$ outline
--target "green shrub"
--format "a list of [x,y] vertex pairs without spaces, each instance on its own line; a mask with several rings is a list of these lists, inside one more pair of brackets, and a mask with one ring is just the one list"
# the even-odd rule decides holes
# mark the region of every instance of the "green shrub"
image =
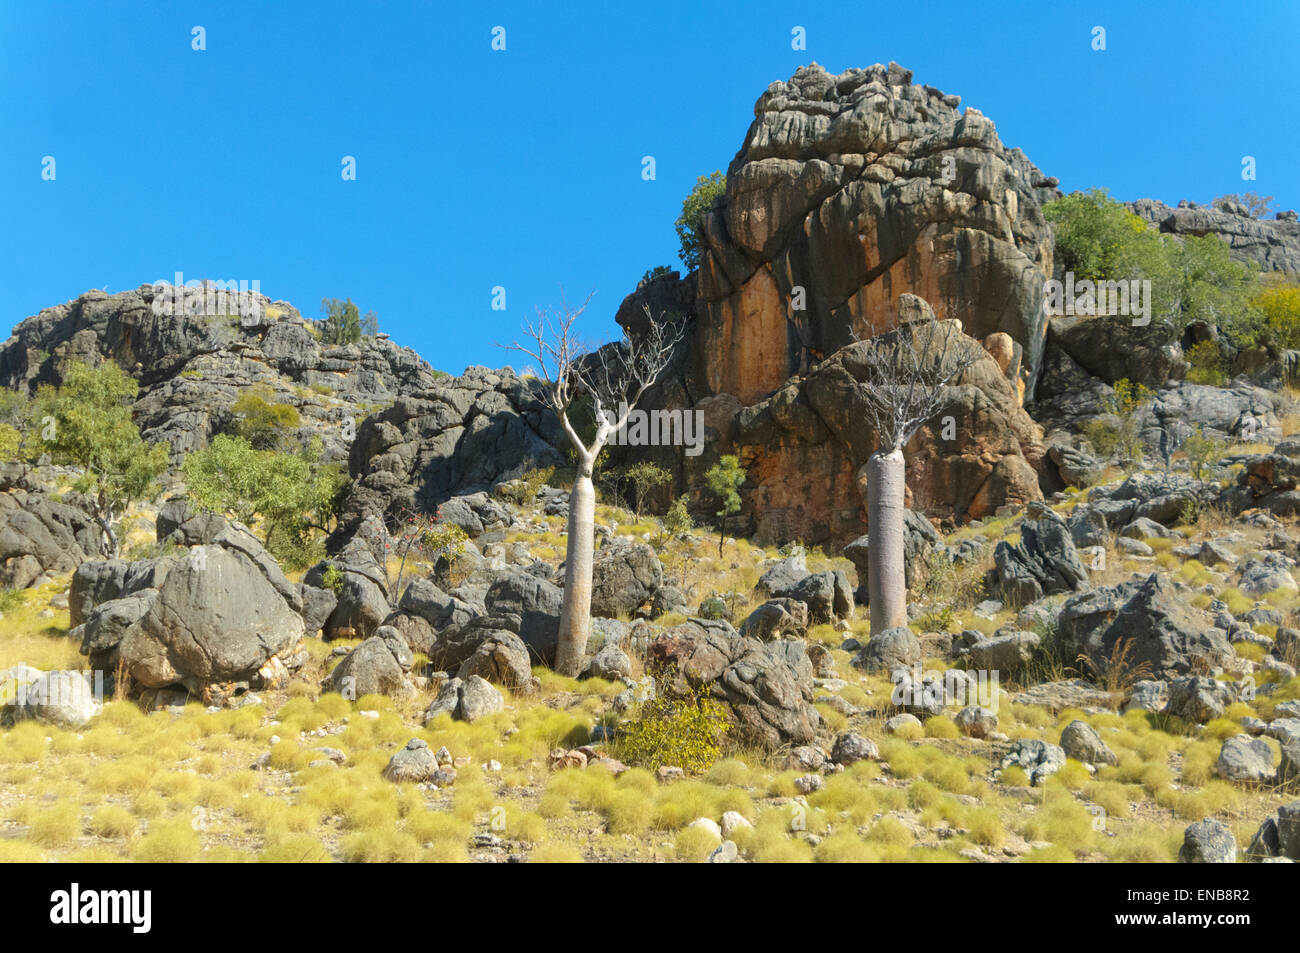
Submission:
[[359,343],[363,337],[374,337],[378,332],[378,318],[372,310],[362,317],[356,305],[349,298],[345,300],[333,299],[323,299],[321,307],[326,316],[321,325],[321,334],[324,341],[335,346]]
[[300,426],[300,417],[297,410],[290,404],[273,401],[274,393],[267,385],[256,385],[245,390],[234,403],[231,409],[236,418],[235,432],[249,441],[254,448],[262,450],[285,448],[290,434]]
[[1264,324],[1274,342],[1285,348],[1300,348],[1300,284],[1290,282],[1267,286],[1251,302],[1262,314]]
[[680,496],[669,507],[661,522],[665,533],[671,537],[679,538],[688,534],[694,527],[693,521],[688,510],[685,496]]
[[659,265],[646,271],[643,275],[638,287],[648,284],[660,277],[671,274],[673,270],[670,266],[664,265]]
[[504,498],[520,506],[531,504],[543,486],[548,485],[555,472],[554,466],[541,469],[531,469],[523,474],[516,483],[508,484],[503,484],[499,491]]
[[665,485],[671,481],[671,474],[664,468],[650,461],[642,461],[624,468],[621,476],[632,484],[634,492],[634,513],[639,522],[646,496],[657,487]]
[[683,202],[681,214],[675,222],[675,226],[680,244],[679,256],[688,270],[693,271],[699,268],[703,244],[702,217],[725,195],[726,177],[719,171],[715,171],[710,177],[700,176],[691,192]]
[[132,405],[138,393],[138,383],[111,360],[93,369],[82,363],[73,363],[66,370],[61,388],[42,386],[37,397],[37,413],[43,422],[39,446],[50,453],[54,463],[79,467],[83,471],[72,487],[82,494],[93,515],[104,530],[106,555],[116,557],[121,545],[113,528],[131,502],[151,496],[157,479],[167,468],[169,455],[167,444],[146,444],[133,420]]
[[25,595],[23,590],[6,588],[0,590],[0,614],[8,614],[21,608],[25,603]]
[[330,564],[325,569],[322,576],[322,580],[324,587],[331,590],[337,594],[341,592],[344,581],[344,574],[335,564]]
[[[1194,478],[1199,481],[1202,477],[1205,467],[1217,461],[1227,449],[1226,442],[1206,434],[1201,424],[1196,424],[1191,432],[1184,440],[1181,448],[1191,467]],[[1195,522],[1196,512],[1192,512],[1193,519],[1186,522]]]
[[1205,340],[1191,347],[1185,355],[1190,367],[1186,378],[1193,383],[1222,387],[1227,383],[1227,364],[1218,343],[1212,340]]
[[681,767],[684,771],[695,773],[707,771],[721,757],[721,741],[729,727],[725,708],[710,696],[706,685],[678,698],[663,694],[642,704],[633,718],[621,725],[617,737],[617,747],[624,762],[653,769],[666,765]]
[[1181,241],[1160,233],[1107,194],[1103,188],[1077,192],[1044,206],[1044,216],[1054,224],[1057,260],[1064,272],[1073,272],[1077,280],[1106,281],[1150,280],[1151,284],[1151,317],[1180,329],[1199,319],[1219,326],[1238,347],[1256,344],[1264,325],[1260,310],[1251,302],[1259,283],[1258,268],[1232,260],[1228,244],[1215,235],[1189,236]]
[[1083,428],[1084,435],[1095,451],[1104,459],[1114,455],[1129,470],[1141,465],[1145,448],[1139,427],[1138,412],[1153,400],[1154,395],[1144,384],[1132,382],[1126,378],[1115,382],[1112,392],[1102,403],[1106,416],[1091,419]]

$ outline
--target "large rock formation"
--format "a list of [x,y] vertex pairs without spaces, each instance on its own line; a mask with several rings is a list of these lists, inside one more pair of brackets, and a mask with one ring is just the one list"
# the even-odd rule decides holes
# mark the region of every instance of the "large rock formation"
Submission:
[[202,289],[186,289],[180,307],[150,284],[114,295],[95,290],[23,320],[0,346],[0,385],[30,390],[40,383],[59,383],[70,361],[95,365],[113,359],[141,383],[133,413],[146,441],[167,441],[175,458],[206,445],[210,436],[231,424],[231,407],[241,392],[252,385],[266,385],[277,401],[293,405],[301,418],[301,437],[320,436],[327,459],[345,458],[354,429],[376,404],[388,403],[400,394],[431,385],[434,371],[415,353],[380,336],[352,345],[332,347],[323,344],[293,306],[249,291],[247,314],[211,312],[234,308],[233,299],[222,299]]
[[774,82],[755,104],[755,119],[729,168],[725,201],[704,219],[706,242],[699,275],[699,320],[693,341],[695,394],[728,393],[749,404],[776,391],[787,378],[848,344],[852,330],[865,337],[891,320],[900,294],[912,292],[931,302],[941,318],[958,317],[975,338],[1005,331],[1019,347],[1011,377],[1031,393],[1042,349],[1044,279],[1052,274],[1052,234],[1039,209],[1042,202],[1058,196],[1055,185],[1020,152],[1003,146],[990,119],[931,86],[912,85],[912,73],[895,64],[830,74],[815,64],[800,68],[788,82]]
[[665,631],[650,644],[646,667],[655,674],[661,692],[679,696],[707,688],[711,698],[725,705],[735,729],[733,737],[741,743],[773,749],[785,745],[807,744],[815,740],[822,725],[821,716],[813,704],[813,669],[803,641],[783,639],[767,643],[737,635],[727,622],[693,619]]
[[750,475],[745,501],[750,530],[759,540],[846,543],[867,529],[857,471],[873,448],[856,389],[854,336],[868,338],[910,309],[932,306],[937,319],[960,318],[965,332],[990,352],[961,379],[935,423],[951,416],[956,428],[927,428],[909,448],[908,484],[915,507],[934,519],[961,520],[1040,497],[1038,477],[1043,461],[1040,431],[1020,407],[1037,383],[1045,330],[1043,283],[1052,272],[1052,236],[1039,207],[1060,193],[1018,150],[1006,150],[988,119],[930,87],[911,85],[911,73],[893,64],[831,75],[814,65],[769,88],[756,103],[756,118],[729,169],[725,197],[704,218],[704,246],[695,288],[673,273],[643,284],[623,302],[616,319],[633,336],[644,323],[644,312],[682,314],[692,321],[686,352],[649,401],[654,408],[692,407],[704,414],[706,452],[694,458],[663,448],[637,448],[637,455],[670,467],[679,479],[673,493],[696,488],[721,453],[737,453]]
[[403,509],[431,511],[452,496],[490,489],[495,483],[517,477],[530,469],[564,463],[559,448],[566,441],[553,412],[541,401],[536,381],[516,376],[512,371],[471,367],[461,377],[445,378],[404,396],[360,426],[348,460],[355,482],[335,540],[347,539],[367,515],[398,515]]
[[[866,531],[863,481],[859,472],[876,446],[866,407],[864,357],[869,345],[862,341],[845,347],[804,376],[791,379],[772,395],[746,408],[733,398],[720,396],[701,402],[712,442],[703,456],[687,462],[689,486],[700,483],[706,466],[721,453],[738,453],[753,485],[744,498],[755,537],[762,542],[795,540],[843,545]],[[914,437],[907,449],[909,505],[935,519],[960,521],[989,514],[1006,503],[1020,504],[1041,498],[1037,472],[1042,463],[1041,432],[1019,404],[1015,388],[991,353],[966,337],[975,362],[954,380],[935,419]],[[937,319],[926,304],[912,296],[904,295],[926,320]]]
[[129,692],[179,686],[209,701],[223,700],[244,687],[277,684],[306,660],[301,594],[245,526],[208,514],[159,520],[159,540],[179,548],[157,559],[127,563],[119,560],[85,562],[76,570],[70,594],[74,618],[85,618],[69,635],[78,639],[92,669],[117,682],[117,689]]
[[1151,678],[1166,679],[1188,674],[1197,665],[1208,666],[1211,671],[1219,671],[1232,664],[1236,656],[1224,632],[1216,627],[1208,614],[1189,605],[1168,577],[1158,573],[1141,582],[1132,581],[1077,594],[1066,600],[1058,620],[1059,643],[1067,658],[1086,657],[1097,672],[1122,660],[1134,670],[1145,665]]

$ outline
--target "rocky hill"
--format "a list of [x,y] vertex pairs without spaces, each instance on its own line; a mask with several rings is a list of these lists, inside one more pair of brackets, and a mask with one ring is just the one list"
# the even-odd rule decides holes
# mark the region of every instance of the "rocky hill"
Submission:
[[[23,394],[64,380],[72,363],[117,362],[140,383],[132,414],[145,438],[171,448],[171,480],[127,514],[123,558],[99,558],[102,536],[71,466],[0,462],[0,860],[520,860],[1276,862],[1300,857],[1300,413],[1294,395],[1300,352],[1230,336],[1206,320],[1180,328],[1109,317],[1047,317],[1042,287],[1055,270],[1054,235],[1041,210],[1059,184],[1000,141],[990,120],[894,64],[830,74],[814,64],[766,90],[704,227],[701,268],[647,279],[621,303],[616,320],[634,338],[650,312],[682,316],[686,339],[646,405],[700,412],[706,429],[698,456],[669,445],[637,449],[672,475],[641,513],[604,498],[595,511],[590,640],[575,679],[554,671],[564,595],[568,500],[565,439],[534,378],[478,366],[448,378],[382,335],[334,348],[290,304],[256,295],[233,308],[200,287],[168,302],[153,285],[114,295],[93,291],[22,321],[0,348],[0,384]],[[296,443],[319,437],[327,460],[346,462],[351,484],[324,554],[277,562],[268,520],[202,511],[182,492],[175,463],[231,427],[235,401],[254,388],[297,411]],[[921,328],[952,317],[969,364],[952,380],[935,420],[909,444],[903,552],[908,624],[873,632],[865,611],[871,559],[862,469],[875,444],[864,397],[866,338],[893,316]],[[1172,235],[1220,234],[1239,258],[1295,272],[1295,215],[1263,223],[1237,213],[1142,202],[1130,207]],[[731,452],[748,471],[739,518],[718,528],[704,473]],[[655,517],[684,494],[700,523]],[[1220,378],[1193,374],[1207,343]],[[627,448],[610,447],[601,468],[633,459]]]
[[94,290],[21,321],[0,348],[0,386],[32,391],[41,383],[58,384],[69,361],[94,365],[113,359],[141,384],[134,412],[146,440],[168,442],[175,458],[206,445],[211,436],[229,422],[230,408],[241,391],[258,384],[270,388],[276,400],[295,406],[302,420],[303,435],[320,436],[328,459],[346,459],[352,445],[349,437],[364,417],[406,392],[429,386],[435,378],[431,366],[416,354],[380,336],[355,345],[328,347],[294,306],[252,292],[252,314],[213,313],[210,291],[188,287],[178,307],[172,299],[155,309],[155,286],[143,285],[137,290],[112,294]]

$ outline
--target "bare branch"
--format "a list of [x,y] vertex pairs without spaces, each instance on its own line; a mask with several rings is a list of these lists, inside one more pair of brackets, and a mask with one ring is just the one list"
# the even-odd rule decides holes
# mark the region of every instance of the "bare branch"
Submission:
[[893,326],[864,342],[854,333],[854,339],[867,346],[861,350],[862,388],[879,447],[883,449],[901,449],[944,405],[947,387],[979,358],[982,352],[978,345],[964,336],[958,319],[938,320],[927,306],[921,309],[921,319],[904,322],[896,319]]
[[[625,424],[627,416],[670,363],[676,348],[685,335],[685,322],[655,321],[646,305],[646,329],[595,349],[586,348],[579,337],[575,326],[591,299],[591,294],[581,306],[571,310],[562,302],[558,308],[537,309],[536,319],[524,322],[525,343],[514,342],[505,349],[519,351],[537,364],[544,387],[544,400],[556,413],[568,437],[580,454],[589,457],[598,454],[609,434]],[[583,442],[569,420],[568,412],[579,392],[587,394],[593,403],[599,432],[590,447]],[[628,411],[620,414],[620,404],[625,404]]]

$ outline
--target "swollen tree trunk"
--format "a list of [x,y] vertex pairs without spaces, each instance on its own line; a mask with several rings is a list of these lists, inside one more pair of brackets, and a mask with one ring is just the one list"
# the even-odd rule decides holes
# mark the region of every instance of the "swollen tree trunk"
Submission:
[[874,453],[867,462],[868,490],[869,548],[868,588],[871,630],[873,635],[890,628],[907,626],[904,535],[905,519],[905,476],[904,455],[899,447],[888,451],[881,449]]
[[590,609],[592,594],[595,492],[592,479],[593,463],[580,457],[578,469],[569,499],[564,590],[554,670],[569,677],[579,676],[584,661],[590,628]]

